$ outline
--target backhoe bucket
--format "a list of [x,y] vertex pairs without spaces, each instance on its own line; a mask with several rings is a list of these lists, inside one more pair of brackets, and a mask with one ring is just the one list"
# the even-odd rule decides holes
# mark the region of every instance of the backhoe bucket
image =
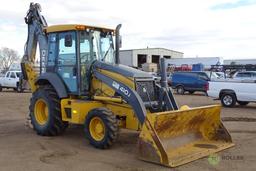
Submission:
[[149,114],[147,115],[140,134],[138,143],[139,149],[139,155],[142,160],[153,162],[171,167],[175,167],[195,160],[230,147],[234,146],[230,135],[220,120],[220,106],[216,105],[201,107],[189,109],[156,113]]

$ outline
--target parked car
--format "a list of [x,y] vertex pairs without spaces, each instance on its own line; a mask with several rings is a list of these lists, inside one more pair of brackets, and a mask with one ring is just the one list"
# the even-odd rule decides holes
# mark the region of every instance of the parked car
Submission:
[[246,105],[250,102],[256,102],[256,83],[252,81],[237,80],[233,80],[229,79],[228,80],[214,81],[209,81],[209,88],[207,92],[208,96],[209,96],[217,100],[221,100],[222,105],[226,107],[234,107],[237,103],[242,106]]
[[19,90],[19,80],[20,80],[19,78],[21,74],[21,71],[10,71],[6,72],[6,73],[4,77],[0,77],[0,90],[1,92],[3,88],[12,88],[16,91]]
[[183,94],[187,91],[191,94],[192,94],[196,91],[207,92],[208,88],[208,82],[210,79],[206,72],[175,72],[174,74],[173,72],[171,79],[168,80],[168,82],[172,87],[172,88],[177,90],[175,91],[179,94]]
[[242,71],[242,72],[240,71],[238,72],[236,72],[233,76],[232,78],[235,80],[256,80],[256,71]]

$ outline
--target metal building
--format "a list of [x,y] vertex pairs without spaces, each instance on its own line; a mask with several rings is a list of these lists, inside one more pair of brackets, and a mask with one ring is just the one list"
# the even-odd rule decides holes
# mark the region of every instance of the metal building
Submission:
[[198,57],[190,58],[184,57],[186,58],[181,58],[171,59],[167,60],[167,64],[171,65],[180,66],[184,64],[192,66],[193,64],[197,64],[199,63],[203,64],[206,69],[212,68],[211,67],[211,65],[218,65],[216,64],[220,65],[223,64],[223,58],[221,57]]
[[143,63],[154,63],[159,64],[159,59],[163,57],[168,59],[177,58],[182,58],[183,56],[183,52],[180,52],[168,49],[162,48],[147,48],[143,49],[136,49],[124,50],[120,50],[120,63],[126,65],[130,66],[135,67],[141,68]]
[[232,65],[230,64],[237,65],[247,65],[251,64],[255,65],[256,63],[256,58],[252,59],[236,59],[224,60],[224,64],[227,65]]

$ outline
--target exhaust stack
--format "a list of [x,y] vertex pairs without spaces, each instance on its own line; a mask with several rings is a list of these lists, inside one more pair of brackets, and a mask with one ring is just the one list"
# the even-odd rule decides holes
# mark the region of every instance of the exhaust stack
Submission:
[[120,43],[120,29],[122,25],[120,24],[118,25],[117,26],[115,32],[116,30],[116,42],[115,40],[116,48],[115,59],[115,63],[118,64],[120,63],[119,55]]

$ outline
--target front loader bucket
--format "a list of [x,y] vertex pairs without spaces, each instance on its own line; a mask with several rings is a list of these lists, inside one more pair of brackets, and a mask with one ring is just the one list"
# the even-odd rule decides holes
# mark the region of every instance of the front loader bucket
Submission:
[[142,160],[153,162],[171,167],[175,167],[195,160],[230,147],[234,146],[230,135],[220,120],[220,106],[216,105],[201,107],[189,109],[156,113],[149,114],[147,115],[140,134],[138,143],[139,149],[139,155]]

